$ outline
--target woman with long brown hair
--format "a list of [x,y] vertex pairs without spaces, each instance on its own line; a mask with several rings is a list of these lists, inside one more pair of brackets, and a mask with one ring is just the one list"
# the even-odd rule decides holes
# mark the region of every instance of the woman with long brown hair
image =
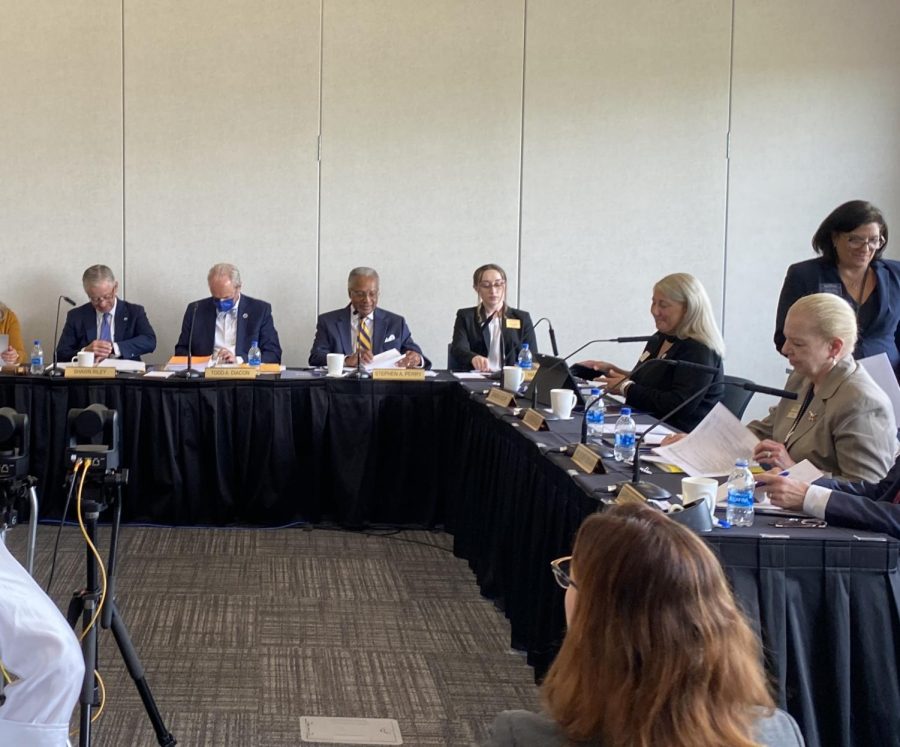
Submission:
[[698,537],[657,510],[643,505],[617,506],[585,519],[576,538],[572,557],[554,561],[553,571],[566,590],[567,637],[541,688],[545,715],[515,710],[500,714],[493,724],[491,745],[565,745],[573,742],[616,747],[759,747],[795,747],[804,741],[791,716],[775,708],[765,677],[759,643],[736,604],[717,559]]

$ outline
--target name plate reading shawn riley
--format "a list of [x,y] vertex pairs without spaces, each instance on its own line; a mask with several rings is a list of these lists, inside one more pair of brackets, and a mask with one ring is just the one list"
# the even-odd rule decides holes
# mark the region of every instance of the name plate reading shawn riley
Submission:
[[511,392],[498,388],[492,388],[489,392],[486,398],[486,403],[497,405],[503,407],[511,407],[515,406],[515,397]]
[[605,474],[607,471],[600,456],[587,446],[583,444],[578,444],[575,449],[571,458],[574,463],[583,471],[588,474],[594,473]]
[[376,380],[393,380],[416,381],[424,381],[426,377],[424,369],[420,368],[415,369],[395,368],[381,368],[372,370],[372,378]]
[[522,422],[525,426],[534,431],[549,430],[549,428],[543,415],[533,408],[528,408],[523,415]]
[[208,368],[204,370],[204,377],[208,379],[251,380],[257,378],[258,372],[255,368],[247,367],[237,367],[233,368],[217,367],[212,368]]
[[115,378],[116,374],[115,368],[109,367],[91,367],[69,366],[64,369],[64,378],[81,378],[102,379]]

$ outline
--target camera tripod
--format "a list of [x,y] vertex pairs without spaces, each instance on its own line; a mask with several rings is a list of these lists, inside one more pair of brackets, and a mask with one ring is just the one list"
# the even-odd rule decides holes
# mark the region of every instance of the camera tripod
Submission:
[[5,542],[5,534],[8,529],[14,527],[18,522],[17,503],[23,500],[27,494],[29,498],[30,508],[30,515],[29,533],[25,567],[29,574],[33,576],[34,561],[38,514],[38,501],[35,487],[37,479],[29,475],[19,477],[0,477],[0,542]]
[[100,618],[96,619],[98,606],[101,602],[100,576],[97,561],[91,547],[87,547],[86,590],[76,592],[69,606],[67,619],[74,628],[80,615],[84,632],[82,643],[85,662],[85,677],[80,698],[79,747],[89,747],[91,739],[91,716],[93,708],[99,706],[99,690],[95,671],[98,667],[99,641],[98,622],[103,629],[111,629],[123,660],[134,683],[156,734],[158,744],[164,747],[172,747],[178,743],[165,726],[145,677],[144,671],[116,604],[115,591],[116,554],[121,516],[122,490],[128,479],[128,469],[91,472],[87,465],[79,479],[77,467],[68,477],[72,480],[80,479],[79,494],[83,486],[86,495],[81,501],[84,529],[92,544],[96,545],[98,519],[101,512],[111,506],[114,510],[107,565],[107,586]]

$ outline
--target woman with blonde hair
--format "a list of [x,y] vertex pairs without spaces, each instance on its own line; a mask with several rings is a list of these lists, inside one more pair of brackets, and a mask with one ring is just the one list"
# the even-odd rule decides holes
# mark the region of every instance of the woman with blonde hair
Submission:
[[[710,300],[701,283],[689,273],[676,273],[664,277],[654,285],[651,308],[657,331],[649,341],[633,371],[627,371],[607,362],[594,360],[584,361],[581,365],[606,374],[598,380],[607,385],[609,392],[623,394],[628,405],[657,417],[664,415],[713,382],[721,382],[723,374],[724,343],[715,320]],[[686,432],[692,430],[722,398],[723,386],[713,386],[695,401],[687,405],[668,422],[677,428]],[[657,358],[695,363],[717,369],[712,373],[694,368],[664,365],[644,362]]]
[[566,589],[565,606],[568,628],[565,640],[541,688],[544,714],[508,710],[495,719],[489,744],[498,747],[514,745],[550,747],[581,743],[611,747],[760,747],[794,747],[805,744],[795,721],[775,706],[767,685],[759,642],[737,607],[720,565],[709,548],[693,533],[646,504],[617,506],[587,518],[579,529],[571,557],[552,562],[557,581]]
[[5,350],[0,351],[0,362],[5,365],[9,365],[26,362],[26,355],[19,322],[15,314],[4,303],[0,302],[0,334],[8,334],[8,344]]

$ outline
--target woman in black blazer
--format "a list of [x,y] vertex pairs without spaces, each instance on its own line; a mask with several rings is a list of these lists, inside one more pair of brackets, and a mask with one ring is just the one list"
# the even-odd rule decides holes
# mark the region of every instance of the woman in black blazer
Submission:
[[821,223],[812,240],[813,247],[820,257],[790,265],[781,291],[776,318],[775,344],[780,353],[785,340],[783,329],[787,311],[799,298],[816,293],[832,293],[845,299],[856,313],[859,336],[853,357],[859,359],[885,352],[900,380],[900,262],[881,258],[888,240],[888,227],[880,210],[869,202],[855,199],[838,207]]
[[473,286],[479,296],[479,304],[475,307],[458,310],[454,326],[449,365],[450,370],[498,371],[505,365],[515,365],[523,342],[527,343],[532,353],[537,354],[537,346],[531,317],[527,312],[509,307],[506,303],[506,272],[496,264],[487,264],[477,268],[473,275]]

